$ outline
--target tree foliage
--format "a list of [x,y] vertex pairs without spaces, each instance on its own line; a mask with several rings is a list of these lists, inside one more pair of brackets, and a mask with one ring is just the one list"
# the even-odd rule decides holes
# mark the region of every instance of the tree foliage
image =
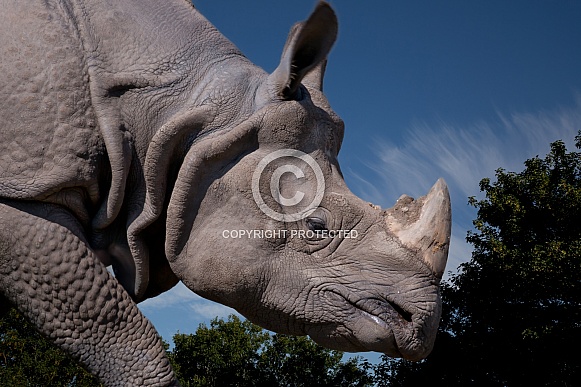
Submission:
[[296,337],[277,334],[271,335],[248,321],[241,321],[238,317],[231,315],[227,321],[220,319],[213,319],[209,328],[202,323],[194,334],[174,334],[175,347],[169,353],[170,358],[184,387],[201,386],[367,386],[372,382],[367,372],[368,366],[355,358],[342,362],[342,352],[324,349],[305,337]]
[[[384,359],[381,365],[389,385],[417,385],[428,381],[448,385],[576,385],[581,374],[576,352],[581,346],[581,152],[568,152],[563,141],[552,142],[550,153],[544,158],[535,157],[526,161],[524,170],[518,173],[497,169],[495,183],[485,178],[479,184],[486,196],[481,200],[470,198],[469,203],[477,209],[477,218],[474,222],[475,230],[468,233],[467,239],[474,247],[471,261],[462,265],[460,272],[443,285],[444,313],[434,351],[426,361],[416,364]],[[581,147],[581,132],[576,138],[577,149]]]
[[57,386],[76,387],[94,387],[101,386],[97,379],[86,371],[73,359],[51,343],[35,330],[33,326],[19,313],[15,309],[11,309],[0,320],[0,387],[18,387],[23,386],[32,387]]
[[271,337],[261,354],[260,367],[263,372],[262,385],[267,386],[362,386],[370,385],[371,379],[367,372],[369,365],[356,358],[352,358],[345,362],[342,361],[343,352],[328,350],[318,345],[308,338],[276,334]]
[[258,373],[257,367],[259,358],[258,350],[267,342],[269,336],[262,329],[247,321],[241,321],[235,316],[231,316],[227,322],[220,319],[213,319],[209,327],[201,323],[195,334],[177,334],[173,336],[174,348],[169,353],[170,360],[181,380],[184,387],[195,386],[235,385],[240,381],[254,380]]

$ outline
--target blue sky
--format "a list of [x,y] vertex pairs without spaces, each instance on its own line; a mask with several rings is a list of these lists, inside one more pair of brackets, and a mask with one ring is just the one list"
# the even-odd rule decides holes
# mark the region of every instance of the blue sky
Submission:
[[[581,1],[438,1],[336,0],[331,2],[339,17],[339,39],[330,55],[325,80],[325,92],[334,109],[345,121],[346,133],[339,160],[348,185],[354,193],[366,200],[389,208],[403,192],[415,197],[424,195],[439,177],[445,177],[450,189],[453,209],[452,241],[447,271],[455,272],[459,264],[469,259],[471,250],[464,240],[475,216],[475,211],[466,204],[468,196],[479,196],[478,183],[483,177],[493,177],[497,167],[519,172],[527,158],[546,154],[552,141],[563,138],[572,150],[573,138],[581,126]],[[194,2],[199,10],[255,63],[270,73],[276,67],[289,29],[295,22],[306,18],[315,5],[315,0],[279,1],[199,0]],[[200,322],[209,322],[214,316],[227,316],[233,310],[199,298],[180,284],[170,292],[141,304],[142,310],[167,341],[178,331],[185,333],[194,332]],[[373,362],[378,356],[368,355]]]

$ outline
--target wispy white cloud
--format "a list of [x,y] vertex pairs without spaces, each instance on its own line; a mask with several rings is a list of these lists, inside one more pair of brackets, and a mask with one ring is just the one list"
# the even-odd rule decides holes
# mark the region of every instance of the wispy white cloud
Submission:
[[147,318],[151,320],[161,336],[167,340],[173,337],[177,332],[186,333],[193,333],[201,323],[208,325],[209,321],[215,318],[225,318],[231,314],[240,315],[233,309],[217,303],[204,299],[190,290],[180,281],[174,288],[152,299],[149,299],[139,304],[139,308]]
[[573,149],[573,140],[581,126],[581,96],[574,106],[536,113],[499,114],[494,120],[477,122],[466,127],[459,127],[444,122],[412,124],[401,144],[395,144],[384,139],[373,139],[372,156],[361,162],[368,171],[346,169],[346,177],[355,193],[384,207],[389,207],[403,193],[416,197],[424,195],[438,177],[444,177],[450,189],[453,209],[453,231],[448,270],[455,270],[459,263],[469,260],[471,248],[464,242],[467,230],[471,229],[475,211],[466,204],[468,196],[479,196],[479,181],[485,177],[494,178],[496,169],[501,168],[511,171],[521,171],[525,160],[538,155],[542,157],[548,152],[550,143],[560,139],[566,142],[569,149]]
[[141,303],[139,307],[143,310],[152,309],[162,309],[172,307],[178,305],[184,305],[191,302],[196,302],[202,298],[190,290],[180,281],[177,285],[168,292],[163,293],[163,297],[157,297],[149,299]]
[[200,297],[196,301],[188,303],[188,307],[200,318],[209,320],[217,317],[226,319],[225,318],[230,315],[233,314],[240,316],[235,310],[226,306],[213,302],[207,300]]
[[160,310],[179,307],[186,309],[194,316],[201,320],[211,319],[217,317],[224,318],[231,314],[239,314],[233,309],[228,307],[208,300],[198,295],[190,290],[180,281],[176,286],[169,291],[157,297],[147,300],[140,304],[140,309],[146,311]]

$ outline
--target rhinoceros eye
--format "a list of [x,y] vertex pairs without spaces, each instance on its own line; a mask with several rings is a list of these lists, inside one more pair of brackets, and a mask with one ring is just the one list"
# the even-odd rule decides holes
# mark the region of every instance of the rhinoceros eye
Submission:
[[306,219],[306,221],[307,225],[310,230],[316,232],[325,231],[327,230],[327,226],[325,220],[318,217],[310,217]]

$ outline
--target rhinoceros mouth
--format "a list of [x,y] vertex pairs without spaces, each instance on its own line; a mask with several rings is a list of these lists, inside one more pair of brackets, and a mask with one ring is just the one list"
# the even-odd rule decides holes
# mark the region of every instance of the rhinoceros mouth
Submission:
[[354,303],[349,303],[358,311],[361,318],[375,325],[386,333],[385,338],[390,338],[379,346],[391,346],[392,348],[383,347],[386,349],[381,350],[374,345],[370,349],[377,351],[384,352],[391,356],[411,359],[416,358],[415,350],[409,347],[410,339],[418,334],[415,328],[419,327],[413,322],[412,313],[406,310],[395,302],[387,299],[382,299],[372,298],[370,299],[362,299]]
[[[413,313],[396,301],[378,296],[358,297],[348,292],[341,292],[336,290],[331,292],[342,298],[350,308],[355,309],[357,318],[353,321],[357,326],[356,331],[366,325],[370,330],[377,330],[378,336],[372,343],[365,340],[369,344],[359,343],[369,350],[386,353],[391,356],[412,359],[417,359],[423,357],[418,353],[423,351],[419,348],[414,348],[415,344],[410,347],[413,341],[422,348],[420,336],[421,325]],[[357,333],[353,336],[357,340]]]
[[370,295],[366,297],[358,297],[349,292],[343,292],[337,289],[333,289],[331,292],[342,298],[354,308],[374,317],[374,320],[380,321],[388,327],[390,327],[390,323],[394,323],[400,326],[411,325],[413,318],[413,314],[402,306],[397,302],[387,297],[382,297]]
[[405,328],[412,324],[412,314],[404,309],[396,303],[387,299],[369,298],[361,299],[354,303],[349,301],[354,308],[358,309],[367,314],[380,325],[392,330],[394,323],[399,327]]

